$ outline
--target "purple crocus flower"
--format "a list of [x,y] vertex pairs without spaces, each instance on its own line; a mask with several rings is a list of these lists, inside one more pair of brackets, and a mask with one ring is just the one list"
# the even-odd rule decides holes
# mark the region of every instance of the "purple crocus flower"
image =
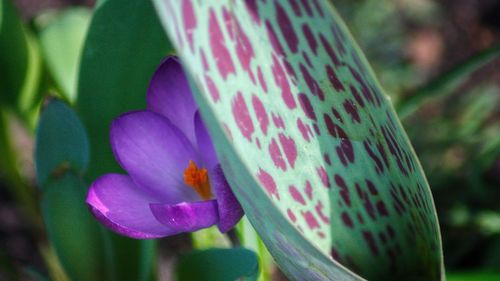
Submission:
[[214,150],[212,142],[199,113],[184,72],[177,58],[170,57],[164,60],[153,76],[147,93],[147,110],[126,113],[113,121],[110,134],[112,148],[116,159],[128,175],[116,174],[107,174],[97,179],[90,187],[86,201],[95,217],[110,229],[120,234],[134,238],[142,239],[157,238],[185,232],[190,232],[216,225],[222,233],[230,230],[243,215],[243,210],[230,189],[221,168]]

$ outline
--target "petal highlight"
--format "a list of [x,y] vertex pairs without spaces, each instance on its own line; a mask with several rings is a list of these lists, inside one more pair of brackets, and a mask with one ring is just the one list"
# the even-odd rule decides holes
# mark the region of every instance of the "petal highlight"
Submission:
[[209,201],[189,202],[185,202],[173,205],[165,204],[150,204],[151,210],[157,220],[170,229],[172,229],[178,232],[191,232],[206,228],[216,224],[219,218],[217,208],[217,204],[216,200],[207,200]]
[[92,213],[99,221],[116,233],[133,238],[140,239],[146,239],[163,237],[169,235],[176,234],[176,231],[158,222],[152,213],[149,207],[149,203],[156,203],[158,199],[152,195],[145,192],[136,186],[129,176],[116,174],[107,174],[97,179],[91,186],[88,192],[86,202],[89,206]]

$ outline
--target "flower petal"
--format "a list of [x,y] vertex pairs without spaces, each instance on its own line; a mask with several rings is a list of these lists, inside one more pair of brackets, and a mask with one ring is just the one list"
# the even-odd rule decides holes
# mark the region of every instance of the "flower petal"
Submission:
[[217,165],[212,171],[211,175],[211,183],[214,190],[218,205],[219,218],[218,227],[221,232],[224,233],[232,229],[234,226],[241,218],[245,214],[240,204],[231,189],[223,173],[221,166]]
[[89,206],[92,213],[99,221],[115,232],[132,238],[143,239],[156,238],[176,234],[176,231],[162,224],[156,220],[149,207],[149,203],[156,203],[158,199],[137,187],[129,176],[116,174],[107,174],[97,179],[91,186],[87,195],[86,201]]
[[188,140],[177,127],[173,126],[169,120],[158,114],[147,111],[138,111],[125,114],[113,121],[110,138],[115,157],[120,164],[131,176],[138,186],[147,190],[160,197],[163,203],[171,204],[186,201],[194,201],[198,197],[195,191],[184,184],[183,175],[185,167],[189,164],[189,160],[197,161],[197,156],[194,149]]
[[193,145],[195,145],[194,119],[194,115],[197,109],[189,84],[178,58],[171,56],[162,61],[162,62],[155,72],[148,89],[147,100],[148,110],[158,113],[169,119],[176,126],[180,128],[182,132],[186,135]]
[[196,136],[198,152],[201,159],[203,163],[204,167],[208,168],[209,170],[214,168],[218,164],[218,160],[211,138],[201,117],[201,116],[198,110],[195,114],[195,118],[194,120]]
[[156,219],[167,227],[175,230],[179,232],[191,232],[206,228],[216,224],[218,220],[217,201],[215,200],[207,200],[209,201],[190,202],[192,203],[185,202],[173,205],[163,204],[150,204],[150,208]]

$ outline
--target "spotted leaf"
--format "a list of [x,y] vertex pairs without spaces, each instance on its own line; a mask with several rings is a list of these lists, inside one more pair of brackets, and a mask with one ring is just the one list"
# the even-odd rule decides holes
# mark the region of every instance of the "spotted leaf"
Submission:
[[225,172],[248,217],[285,273],[293,280],[358,280],[363,277],[372,280],[441,280],[443,273],[440,235],[432,197],[422,169],[389,100],[383,92],[366,60],[339,16],[327,1],[269,1],[233,1],[155,0],[157,11],[189,74],[203,117],[207,121]]

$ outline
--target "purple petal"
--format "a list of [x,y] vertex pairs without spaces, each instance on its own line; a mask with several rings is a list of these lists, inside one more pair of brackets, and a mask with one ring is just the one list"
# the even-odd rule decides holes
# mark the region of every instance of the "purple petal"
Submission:
[[223,173],[221,166],[217,165],[211,174],[211,183],[215,193],[218,204],[219,219],[218,226],[219,230],[224,233],[228,231],[234,227],[236,223],[240,220],[244,213],[243,209],[232,191]]
[[186,201],[194,201],[198,196],[194,190],[184,184],[183,176],[184,170],[188,165],[190,160],[198,162],[195,151],[189,141],[178,128],[172,125],[169,120],[158,114],[147,111],[139,111],[126,114],[114,120],[111,130],[111,143],[115,157],[120,164],[129,174],[139,187],[143,188],[160,197],[163,203],[171,204]]
[[88,192],[86,201],[89,206],[92,213],[99,221],[115,232],[130,237],[140,239],[145,239],[162,237],[175,234],[175,230],[171,229],[157,221],[149,208],[149,204],[157,202],[157,198],[145,192],[135,185],[130,176],[115,174],[107,174],[97,179],[91,186]]
[[218,219],[217,203],[216,200],[207,200],[209,201],[189,202],[191,203],[185,202],[173,205],[161,204],[150,204],[150,208],[156,219],[167,227],[175,230],[179,232],[192,232],[209,227],[217,223]]
[[155,72],[148,89],[147,100],[148,110],[158,113],[169,119],[176,126],[180,128],[182,132],[186,135],[193,145],[195,145],[194,116],[197,109],[187,78],[178,59],[172,56],[165,59]]
[[214,168],[218,163],[218,159],[210,136],[206,128],[198,110],[195,115],[195,119],[194,120],[196,136],[199,157],[201,158],[204,167],[208,168],[209,171]]

